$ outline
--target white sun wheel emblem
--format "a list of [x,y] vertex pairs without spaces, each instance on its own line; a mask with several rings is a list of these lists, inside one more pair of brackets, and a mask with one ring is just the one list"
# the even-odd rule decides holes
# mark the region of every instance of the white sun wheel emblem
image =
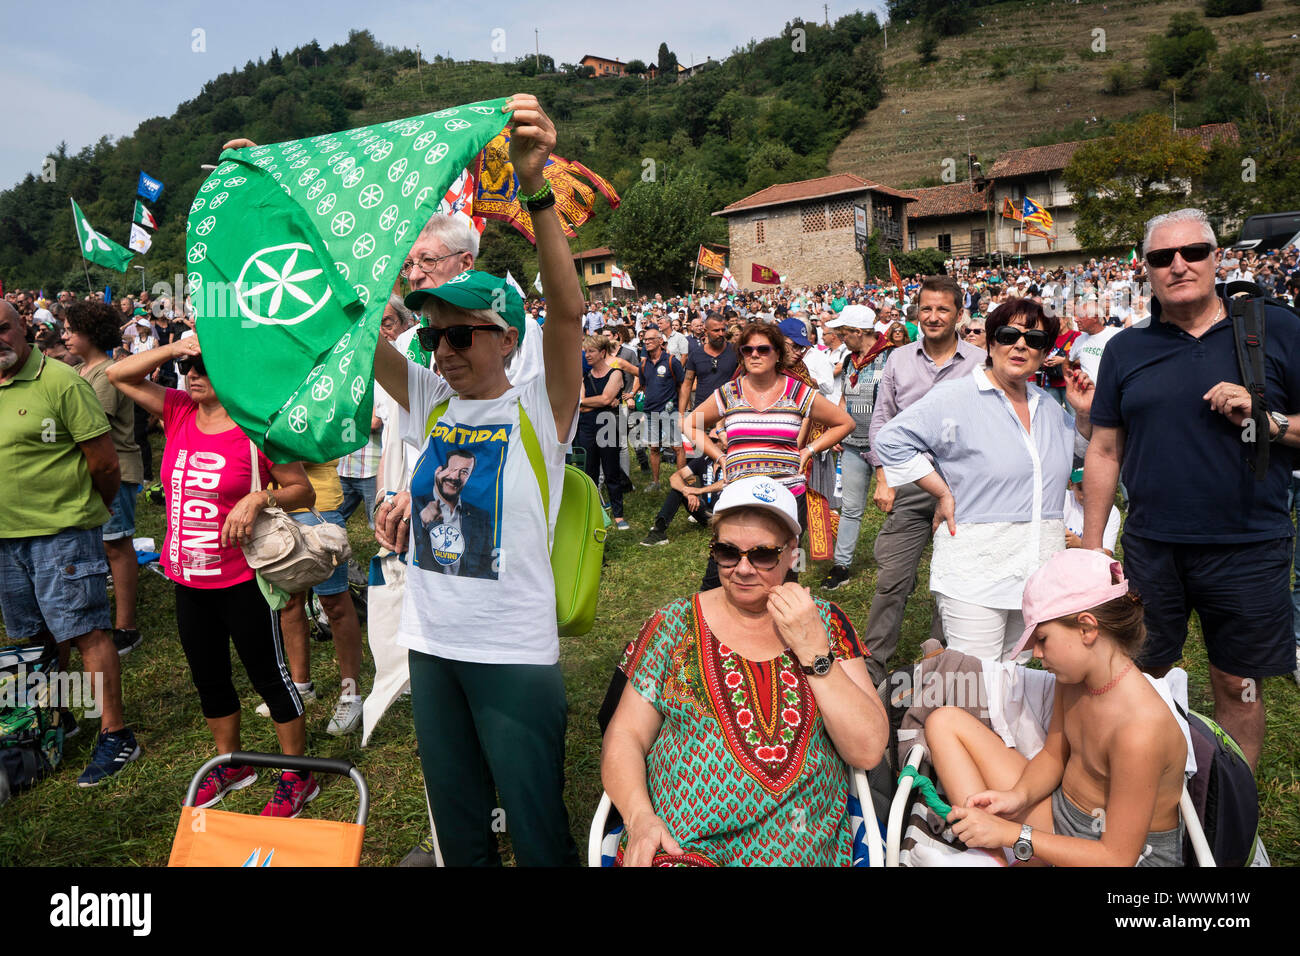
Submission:
[[[303,268],[297,267],[300,254],[305,252],[310,257],[314,251],[306,243],[296,242],[264,248],[253,254],[244,264],[236,281],[236,294],[241,314],[259,324],[292,325],[303,321],[315,314],[330,300],[332,292],[324,272],[310,258]],[[263,312],[261,306],[269,292],[270,298]]]

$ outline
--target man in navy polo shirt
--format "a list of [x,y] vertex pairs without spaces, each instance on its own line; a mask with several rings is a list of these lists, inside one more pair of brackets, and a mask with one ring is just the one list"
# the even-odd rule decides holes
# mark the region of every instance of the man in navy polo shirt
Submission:
[[680,362],[664,348],[664,337],[658,329],[648,327],[644,336],[645,356],[640,365],[640,377],[644,398],[643,441],[649,443],[649,449],[652,483],[644,490],[656,493],[660,488],[661,447],[673,449],[678,469],[684,467],[685,460],[675,407],[679,389],[684,381],[684,373]]
[[1181,658],[1190,612],[1196,610],[1206,640],[1217,722],[1237,740],[1253,768],[1258,762],[1266,727],[1260,678],[1291,673],[1296,663],[1289,584],[1292,550],[1288,495],[1294,448],[1300,447],[1300,387],[1300,319],[1283,308],[1266,309],[1265,396],[1270,413],[1269,434],[1257,438],[1274,442],[1266,476],[1258,481],[1247,462],[1253,455],[1250,393],[1240,383],[1232,323],[1215,286],[1215,235],[1203,212],[1185,208],[1148,221],[1143,247],[1153,292],[1151,324],[1119,332],[1104,353],[1091,414],[1093,433],[1084,471],[1085,515],[1083,546],[1098,549],[1121,472],[1132,502],[1122,541],[1126,574],[1142,598],[1148,635],[1140,663],[1146,671],[1160,676]]

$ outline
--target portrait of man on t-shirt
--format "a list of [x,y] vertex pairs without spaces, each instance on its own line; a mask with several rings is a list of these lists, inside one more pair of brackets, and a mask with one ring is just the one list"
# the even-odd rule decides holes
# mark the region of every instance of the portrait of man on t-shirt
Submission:
[[[455,429],[439,425],[412,478],[412,538],[415,550],[414,563],[422,569],[447,575],[497,580],[500,527],[500,480],[508,438],[508,426],[492,429]],[[452,444],[447,439],[470,438],[471,444]]]

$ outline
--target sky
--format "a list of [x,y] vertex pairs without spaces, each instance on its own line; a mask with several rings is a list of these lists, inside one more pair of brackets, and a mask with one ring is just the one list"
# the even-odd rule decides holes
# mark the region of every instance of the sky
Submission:
[[[39,170],[45,155],[65,140],[72,153],[106,135],[114,139],[130,134],[147,118],[170,115],[180,103],[194,97],[207,80],[268,55],[274,46],[283,52],[316,39],[323,48],[346,41],[350,29],[368,29],[382,45],[420,47],[428,58],[438,53],[458,59],[511,60],[534,50],[534,29],[539,30],[540,50],[558,63],[577,62],[587,53],[623,60],[653,60],[660,42],[667,42],[682,63],[724,58],[738,45],[778,34],[789,19],[832,20],[859,9],[884,19],[884,0],[714,0],[657,0],[632,3],[614,0],[601,6],[544,4],[499,0],[487,15],[474,16],[489,5],[393,0],[375,6],[354,0],[313,0],[294,2],[235,0],[116,0],[110,3],[81,0],[0,0],[0,148],[0,190]],[[504,30],[505,52],[492,52],[493,30]],[[580,16],[588,9],[600,10],[599,16]],[[202,52],[193,31],[202,30]]]

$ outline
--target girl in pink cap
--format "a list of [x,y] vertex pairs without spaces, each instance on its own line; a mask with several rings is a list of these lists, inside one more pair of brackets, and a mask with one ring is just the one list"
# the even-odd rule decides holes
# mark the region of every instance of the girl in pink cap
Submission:
[[935,769],[954,808],[947,818],[956,836],[969,847],[1010,848],[1016,860],[1066,866],[1181,866],[1183,830],[1179,814],[1187,741],[1167,702],[1135,664],[1146,634],[1139,595],[1130,591],[1119,564],[1098,551],[1070,550],[1058,553],[1026,582],[1023,604],[1026,629],[1012,656],[1028,647],[1056,678],[1052,716],[1044,748],[1030,759],[1007,747],[1001,737],[962,708],[944,707],[931,714],[924,725]]

